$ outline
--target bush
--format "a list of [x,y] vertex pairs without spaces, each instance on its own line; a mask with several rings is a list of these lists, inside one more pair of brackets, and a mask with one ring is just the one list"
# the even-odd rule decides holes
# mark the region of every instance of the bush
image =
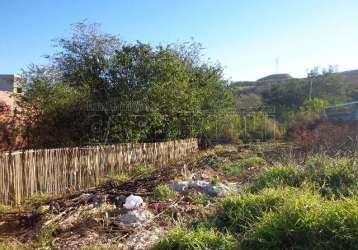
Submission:
[[193,250],[207,250],[211,249],[216,250],[225,250],[236,249],[237,243],[234,238],[230,235],[221,233],[212,229],[211,230],[200,228],[192,231],[179,227],[172,230],[165,236],[159,241],[153,249],[156,250],[176,250],[180,249]]
[[297,167],[277,165],[260,174],[255,178],[253,184],[251,188],[252,191],[257,191],[266,188],[275,187],[285,185],[293,187],[298,187],[303,183],[304,179],[304,170]]
[[157,186],[156,186],[153,191],[155,197],[156,197],[160,199],[164,199],[171,198],[176,196],[176,192],[168,187],[167,185],[161,184]]
[[356,249],[358,242],[358,203],[357,199],[348,199],[336,201],[332,201],[325,200],[317,195],[304,195],[295,198],[291,198],[286,201],[282,207],[276,211],[265,214],[259,222],[255,224],[254,229],[246,234],[240,244],[240,249]]

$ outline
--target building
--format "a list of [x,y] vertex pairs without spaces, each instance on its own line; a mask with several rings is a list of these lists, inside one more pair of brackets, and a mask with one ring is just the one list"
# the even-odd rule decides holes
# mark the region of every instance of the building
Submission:
[[21,79],[20,77],[13,74],[0,74],[0,91],[6,91],[16,93],[22,93],[22,88]]

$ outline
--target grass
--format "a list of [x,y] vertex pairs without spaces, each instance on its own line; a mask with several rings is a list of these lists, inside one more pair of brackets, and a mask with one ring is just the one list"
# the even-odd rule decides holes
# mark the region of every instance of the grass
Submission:
[[317,155],[312,157],[307,161],[306,168],[307,179],[319,187],[321,194],[327,197],[342,197],[357,194],[358,188],[358,164],[354,158],[348,158],[344,157],[340,158],[332,158],[322,155]]
[[135,166],[134,167],[127,171],[119,174],[113,175],[109,175],[110,179],[120,182],[125,182],[131,180],[131,179],[145,176],[149,175],[153,170],[152,166],[142,165],[143,164]]
[[[296,249],[358,249],[358,167],[355,158],[332,158],[322,155],[316,155],[310,157],[299,165],[294,162],[284,165],[279,163],[267,168],[267,162],[253,158],[241,160],[219,167],[229,174],[242,174],[247,168],[265,165],[264,171],[260,171],[251,181],[251,186],[246,193],[238,195],[231,195],[218,200],[216,211],[210,218],[197,222],[187,229],[180,227],[170,232],[160,240],[155,249]],[[192,197],[193,204],[205,204],[207,199],[203,195],[197,194]]]
[[130,180],[130,176],[128,174],[124,173],[119,173],[121,174],[111,176],[111,179],[113,179],[117,181],[118,182],[125,182],[129,180]]
[[267,169],[267,170],[255,177],[250,191],[256,192],[265,188],[284,186],[298,187],[306,183],[310,183],[318,189],[323,196],[333,198],[345,197],[358,194],[358,165],[353,158],[332,158],[322,155],[314,155],[305,162],[303,166],[298,167],[295,165],[284,166],[279,164]]
[[199,193],[197,193],[192,196],[192,204],[197,205],[204,205],[204,206],[210,203],[213,199],[211,196],[205,194]]
[[177,227],[172,230],[166,235],[154,246],[153,250],[175,250],[179,249],[196,250],[230,250],[236,249],[237,243],[233,236],[229,234],[225,234],[220,232],[213,229],[209,229],[199,228],[195,230],[189,230],[181,227]]
[[299,187],[303,183],[305,178],[304,171],[298,167],[292,166],[287,166],[277,165],[268,169],[264,172],[258,175],[254,179],[253,184],[251,188],[252,191],[257,191],[261,190],[265,188],[272,188],[280,186],[284,186]]
[[168,187],[167,185],[161,184],[155,187],[153,191],[155,197],[159,199],[165,199],[172,198],[176,196],[176,192]]
[[10,207],[12,206],[1,205],[0,203],[0,215],[2,213],[6,213],[14,211],[14,208]]
[[106,245],[90,245],[92,246],[87,246],[81,247],[81,250],[117,250],[118,248],[118,246]]
[[129,174],[130,176],[135,177],[144,176],[149,175],[152,171],[153,169],[149,166],[141,164],[142,165],[138,165],[132,168]]
[[292,196],[298,191],[294,189],[284,188],[278,189],[266,189],[257,194],[251,194],[251,193],[240,195],[234,195],[223,198],[220,207],[218,211],[218,215],[220,219],[220,226],[225,228],[235,233],[241,233],[246,231],[250,229],[252,225],[258,221],[264,214],[268,212],[277,210],[283,203],[287,196]]
[[25,247],[17,241],[15,241],[12,239],[1,239],[0,242],[0,250],[20,250],[25,249]]
[[306,195],[287,200],[277,211],[266,213],[244,237],[240,243],[240,249],[356,249],[358,242],[358,203],[357,199],[345,199],[337,201],[324,199],[318,195],[307,196]]
[[38,248],[46,248],[50,246],[51,246],[52,242],[53,242],[54,238],[53,236],[56,229],[55,227],[49,226],[43,226],[39,231],[37,234],[35,245]]
[[264,165],[266,163],[264,159],[260,157],[256,156],[251,156],[251,157],[226,164],[224,164],[221,168],[225,175],[232,176],[239,176],[246,172],[248,170],[252,168]]
[[38,194],[34,194],[30,197],[25,200],[23,206],[27,208],[32,208],[37,206],[37,205],[42,203],[54,197],[49,194],[43,193],[36,193]]

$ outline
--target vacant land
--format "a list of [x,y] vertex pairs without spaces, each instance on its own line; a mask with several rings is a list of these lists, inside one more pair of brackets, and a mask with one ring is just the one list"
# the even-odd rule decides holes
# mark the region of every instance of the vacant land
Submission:
[[[239,249],[354,249],[358,243],[358,200],[357,196],[358,174],[358,164],[353,155],[332,157],[322,154],[309,154],[301,152],[286,144],[268,143],[243,146],[233,145],[219,145],[212,149],[199,152],[184,160],[158,168],[141,165],[129,173],[117,176],[109,176],[102,186],[56,198],[39,195],[30,199],[20,208],[1,207],[0,224],[1,243],[0,249],[28,249],[41,248],[64,249]],[[126,199],[130,194],[140,196],[144,201],[136,208],[128,211]]]

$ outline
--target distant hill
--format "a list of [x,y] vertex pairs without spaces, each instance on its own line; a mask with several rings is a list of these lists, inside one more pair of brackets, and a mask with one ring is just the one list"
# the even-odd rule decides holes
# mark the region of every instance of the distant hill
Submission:
[[339,75],[344,79],[342,80],[348,81],[346,82],[358,84],[358,70],[351,70],[349,71],[345,71],[337,73]]
[[271,74],[273,75],[269,75],[265,77],[258,79],[257,82],[265,82],[280,81],[285,80],[292,79],[292,76],[288,74]]

